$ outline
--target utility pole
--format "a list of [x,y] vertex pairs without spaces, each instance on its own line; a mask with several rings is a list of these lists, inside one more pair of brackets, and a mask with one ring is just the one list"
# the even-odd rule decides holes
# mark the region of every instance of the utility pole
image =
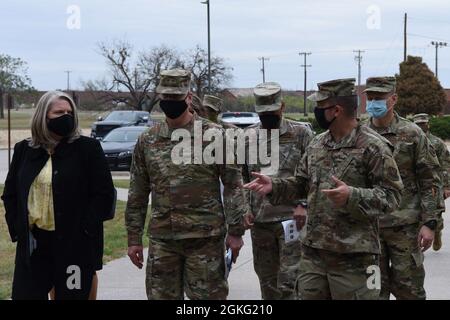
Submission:
[[442,47],[447,47],[447,43],[443,42],[433,41],[430,43],[435,46],[435,77],[438,78],[438,49]]
[[63,72],[67,73],[67,91],[71,90],[70,89],[70,73],[73,71],[68,70]]
[[362,55],[360,55],[366,51],[358,50],[354,50],[353,52],[357,53],[357,56],[355,56],[355,60],[358,64],[358,88],[357,92],[358,98],[358,105],[357,114],[359,117],[360,113],[360,103],[361,99],[360,95],[361,83],[361,69]]
[[0,88],[0,119],[4,119],[4,113],[3,96],[3,91],[1,87]]
[[311,67],[311,65],[307,65],[307,55],[311,55],[311,52],[301,52],[299,53],[300,57],[302,54],[304,57],[304,64],[300,66],[304,68],[304,115],[306,118],[307,114],[306,106],[307,104],[307,68],[310,67]]
[[267,82],[265,80],[265,61],[269,61],[270,59],[266,57],[260,57],[258,58],[261,62],[262,60],[262,66],[261,70],[263,77],[263,83]]
[[138,75],[137,74],[137,70],[135,67],[134,72],[134,88],[137,92],[137,81],[138,83],[137,79]]
[[211,93],[211,51],[210,32],[210,1],[208,0],[204,0],[206,1],[200,3],[208,5],[207,6],[207,25],[208,43],[208,93]]
[[8,170],[10,169],[11,159],[11,116],[10,111],[14,106],[14,99],[11,93],[8,93],[7,96],[7,104],[8,118],[7,122],[8,130]]
[[405,13],[404,16],[404,63],[407,59],[407,13]]

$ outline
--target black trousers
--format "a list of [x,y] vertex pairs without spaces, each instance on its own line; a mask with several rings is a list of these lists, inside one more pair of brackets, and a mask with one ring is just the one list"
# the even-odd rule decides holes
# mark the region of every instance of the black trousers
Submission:
[[82,281],[84,286],[83,290],[69,290],[67,287],[67,275],[64,268],[57,265],[57,255],[62,253],[56,251],[56,240],[54,231],[48,231],[40,229],[35,226],[32,229],[32,234],[36,241],[36,246],[30,258],[30,267],[27,268],[21,265],[22,270],[18,270],[16,264],[16,271],[22,275],[15,277],[14,281],[19,282],[17,287],[23,289],[13,292],[12,298],[19,300],[25,299],[28,300],[48,300],[49,291],[55,287],[55,300],[75,299],[80,300],[87,300],[90,290],[90,285],[95,271],[90,272],[88,281]]

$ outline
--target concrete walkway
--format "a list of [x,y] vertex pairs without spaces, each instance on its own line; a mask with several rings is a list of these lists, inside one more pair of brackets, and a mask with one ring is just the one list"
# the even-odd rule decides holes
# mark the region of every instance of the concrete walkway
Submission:
[[[145,265],[142,271],[132,265],[128,258],[124,257],[113,261],[104,266],[104,269],[98,273],[99,277],[99,287],[98,298],[107,300],[114,299],[118,300],[139,299],[146,299],[145,288]],[[445,226],[443,240],[444,245],[440,251],[435,252],[430,249],[426,252],[425,257],[426,278],[425,285],[428,299],[450,299],[450,231],[450,199],[446,200]],[[234,300],[260,300],[261,296],[258,279],[254,271],[252,253],[250,233],[247,231],[244,237],[245,244],[240,253],[240,255],[229,276],[229,285],[230,289],[228,298]],[[118,189],[118,199],[126,201],[127,189]],[[145,252],[145,260],[147,256],[147,252]]]
[[128,198],[128,189],[120,188],[116,188],[117,192],[117,200],[124,201],[126,202]]
[[[104,266],[104,269],[98,273],[99,279],[98,299],[105,300],[137,300],[146,299],[145,286],[145,266],[140,270],[129,261],[128,257],[124,257],[113,261]],[[248,231],[244,237],[245,246],[242,249],[237,262],[233,267],[229,276],[229,285],[230,289],[228,298],[240,300],[246,299],[255,300],[261,299],[259,285],[257,277],[253,270],[253,262],[251,250],[251,243],[250,234]],[[145,251],[145,259],[147,259],[147,248]]]
[[[145,267],[141,270],[137,269],[129,260],[127,256],[113,261],[104,266],[104,269],[98,273],[99,279],[99,286],[98,299],[111,300],[146,299],[145,286]],[[250,231],[244,237],[244,246],[241,250],[240,255],[236,263],[231,270],[229,277],[229,299],[247,299],[256,300],[261,298],[258,279],[253,269],[253,263]],[[118,200],[127,201],[128,189],[116,188],[117,192]],[[145,259],[147,259],[147,248],[145,251]],[[119,178],[114,175],[114,179]]]
[[[127,257],[124,257],[113,261],[104,266],[104,269],[98,273],[99,277],[99,290],[98,295],[99,299],[146,299],[145,288],[145,268],[140,270],[133,266]],[[447,210],[444,216],[446,228],[443,237],[443,247],[439,252],[435,252],[431,249],[426,252],[425,264],[426,270],[426,278],[425,285],[429,299],[450,299],[450,208],[450,199],[445,202]],[[229,277],[229,284],[230,288],[229,299],[260,299],[260,291],[257,277],[253,269],[253,262],[251,248],[251,241],[249,232],[247,232],[244,238],[245,245],[242,249],[236,265],[234,265]],[[0,181],[2,184],[6,177],[7,171],[7,162],[6,151],[1,150],[0,153]],[[118,189],[118,200],[127,201],[128,189]],[[113,172],[114,179],[128,178],[127,173],[119,173]]]

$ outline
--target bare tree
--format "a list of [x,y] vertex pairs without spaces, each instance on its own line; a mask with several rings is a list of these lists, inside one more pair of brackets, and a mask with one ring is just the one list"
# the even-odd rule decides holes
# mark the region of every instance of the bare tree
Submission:
[[115,86],[125,88],[130,94],[130,99],[124,102],[130,107],[137,110],[142,110],[147,98],[148,90],[151,84],[150,80],[143,77],[136,58],[133,62],[133,48],[126,40],[117,40],[110,43],[99,43],[100,54],[107,60],[112,78],[111,89]]
[[[192,74],[193,90],[200,98],[208,89],[208,56],[206,51],[199,46],[182,54],[176,50],[165,45],[162,45],[134,54],[131,44],[124,40],[116,40],[109,44],[99,43],[100,54],[105,57],[109,66],[112,79],[109,84],[109,89],[105,82],[84,82],[85,89],[103,88],[105,92],[114,89],[118,92],[125,90],[131,96],[125,101],[128,106],[134,109],[151,111],[158,102],[158,97],[155,91],[159,81],[159,75],[162,70],[180,67],[190,70]],[[232,79],[231,68],[226,64],[224,59],[214,55],[211,60],[211,93],[216,93]]]
[[[194,49],[188,51],[185,55],[185,67],[191,71],[192,75],[192,80],[195,92],[199,97],[203,97],[204,93],[208,92],[208,55],[206,50],[197,45]],[[227,65],[224,58],[216,56],[211,56],[211,85],[210,89],[211,93],[216,93],[220,91],[223,86],[228,85],[232,79],[232,73],[231,75],[232,68]]]
[[149,81],[149,92],[147,96],[147,110],[151,111],[158,102],[158,97],[155,91],[159,81],[159,77],[161,70],[174,68],[183,66],[179,54],[176,50],[163,45],[158,47],[154,47],[147,52],[142,52],[139,56],[138,64],[143,72],[143,77]]
[[85,91],[109,91],[114,89],[109,80],[105,78],[100,78],[95,80],[81,81],[81,84]]
[[[124,102],[130,107],[134,109],[151,111],[158,101],[155,90],[159,80],[159,74],[161,70],[182,66],[178,54],[175,50],[163,45],[152,48],[148,51],[141,52],[133,56],[133,48],[126,40],[117,40],[109,44],[103,43],[99,43],[100,53],[105,58],[110,67],[110,71],[112,78],[110,89],[116,88],[117,92],[123,89],[130,93],[130,99]],[[96,83],[85,83],[91,86]]]
[[131,99],[131,95],[127,92],[121,92],[117,83],[108,79],[104,77],[95,80],[81,81],[81,85],[86,93],[90,95],[89,103],[85,102],[83,106],[84,107],[90,110],[107,110],[111,108],[111,105],[116,106],[120,103],[125,103],[126,106]]

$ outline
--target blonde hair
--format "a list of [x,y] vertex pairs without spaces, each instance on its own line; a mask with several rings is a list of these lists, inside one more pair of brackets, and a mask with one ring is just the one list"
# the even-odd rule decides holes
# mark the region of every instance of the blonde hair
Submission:
[[77,108],[72,98],[64,92],[58,91],[49,91],[40,98],[37,104],[35,112],[31,121],[31,138],[29,145],[34,148],[44,147],[53,149],[57,145],[58,141],[52,137],[47,125],[47,115],[52,106],[55,101],[61,99],[70,103],[74,119],[74,127],[72,131],[68,136],[68,143],[71,143],[80,137],[81,132],[79,128],[79,123],[78,119]]

